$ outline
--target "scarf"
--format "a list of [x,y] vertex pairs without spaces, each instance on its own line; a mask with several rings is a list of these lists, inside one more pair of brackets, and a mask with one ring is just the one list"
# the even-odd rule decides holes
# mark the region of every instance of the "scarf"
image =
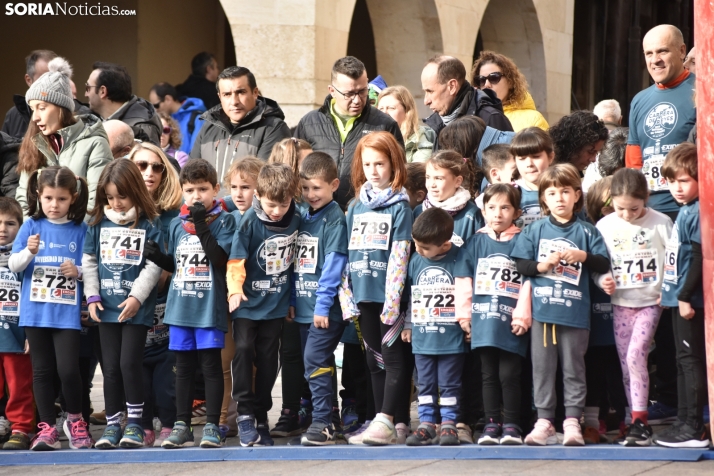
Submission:
[[286,230],[290,225],[292,221],[296,206],[294,200],[291,200],[290,206],[288,210],[279,221],[275,221],[269,218],[262,208],[260,202],[254,194],[253,198],[252,207],[258,218],[268,230],[275,232],[280,232]]
[[470,193],[464,187],[459,187],[453,196],[441,202],[437,201],[431,201],[428,195],[422,203],[424,210],[435,207],[440,208],[449,213],[452,217],[462,210],[471,199]]
[[[184,230],[191,235],[196,235],[195,225],[192,220],[188,206],[185,202],[180,208],[179,217],[181,219]],[[212,207],[206,214],[206,225],[210,225],[220,214],[225,208],[225,203],[221,200],[214,200]]]
[[118,225],[125,225],[132,222],[136,221],[137,217],[136,208],[132,207],[129,211],[121,213],[115,211],[108,206],[106,206],[104,210],[105,215],[109,220]]
[[488,225],[478,230],[477,229],[477,233],[482,233],[486,234],[494,240],[503,242],[512,240],[517,234],[521,232],[519,228],[512,224],[509,228],[505,230],[498,234]]
[[403,201],[409,202],[408,194],[404,187],[400,191],[396,192],[390,187],[377,193],[373,188],[371,182],[367,182],[361,186],[359,198],[361,202],[369,208],[372,209],[376,209],[384,207]]

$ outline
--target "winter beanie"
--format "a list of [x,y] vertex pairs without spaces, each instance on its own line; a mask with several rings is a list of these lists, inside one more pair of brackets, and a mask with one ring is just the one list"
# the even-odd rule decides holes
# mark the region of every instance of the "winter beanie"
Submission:
[[49,71],[41,76],[37,81],[33,82],[26,94],[26,101],[29,105],[29,100],[38,100],[48,102],[67,109],[73,112],[75,106],[70,85],[70,79],[72,75],[72,69],[69,63],[63,57],[57,57],[48,62],[48,67]]

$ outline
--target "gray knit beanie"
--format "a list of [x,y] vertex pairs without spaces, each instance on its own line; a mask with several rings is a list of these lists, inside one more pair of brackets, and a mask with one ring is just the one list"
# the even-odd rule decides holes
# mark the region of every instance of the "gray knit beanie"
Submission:
[[48,102],[68,109],[73,112],[75,105],[71,90],[70,81],[72,74],[72,68],[68,62],[63,57],[57,57],[48,62],[48,67],[49,71],[41,76],[37,81],[33,82],[26,94],[26,101],[29,105],[29,100],[38,100]]

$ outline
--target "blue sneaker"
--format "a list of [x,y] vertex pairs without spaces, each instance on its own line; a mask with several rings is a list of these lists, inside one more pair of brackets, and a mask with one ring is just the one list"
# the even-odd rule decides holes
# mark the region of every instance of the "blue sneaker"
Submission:
[[143,428],[139,425],[132,423],[133,424],[128,424],[123,433],[123,436],[120,441],[119,445],[123,448],[140,448],[144,446],[144,442],[145,434]]
[[239,431],[240,442],[241,446],[249,447],[261,441],[261,436],[256,429],[254,416],[250,415],[242,415],[237,418],[237,422]]
[[222,446],[222,435],[220,429],[217,425],[211,423],[207,423],[203,430],[203,434],[202,439],[200,443],[200,447],[205,448],[217,448]]
[[341,413],[342,423],[342,429],[345,434],[354,432],[360,428],[361,424],[359,421],[359,416],[356,409],[356,399],[344,399],[342,403],[342,409]]
[[182,421],[176,421],[169,437],[164,440],[161,445],[163,448],[172,449],[184,447],[190,447],[194,446],[194,440],[193,429]]
[[260,440],[254,445],[259,446],[274,446],[274,442],[270,434],[268,423],[267,421],[262,423],[258,423],[256,426],[256,431],[260,436]]
[[313,409],[312,402],[307,399],[300,399],[300,408],[298,414],[298,421],[300,427],[303,433],[308,429],[312,422],[312,413]]
[[122,430],[120,426],[116,425],[111,425],[106,427],[102,436],[95,444],[95,447],[99,449],[113,449],[117,447],[120,443],[122,436]]
[[654,404],[648,407],[648,425],[657,425],[670,424],[677,421],[677,415],[678,409],[674,407],[671,407],[660,402],[655,402]]

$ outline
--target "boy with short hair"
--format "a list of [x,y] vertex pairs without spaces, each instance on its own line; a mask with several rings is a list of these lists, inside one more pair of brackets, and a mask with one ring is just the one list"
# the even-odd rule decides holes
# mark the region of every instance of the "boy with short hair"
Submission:
[[678,373],[678,421],[667,430],[654,436],[653,440],[659,445],[669,447],[708,448],[709,442],[703,420],[703,409],[707,402],[706,355],[705,351],[704,304],[702,269],[703,258],[702,254],[699,206],[697,147],[693,144],[684,142],[669,152],[661,169],[662,176],[666,178],[671,194],[678,203],[682,204],[665,251],[665,261],[661,300],[661,306],[673,308],[673,329],[675,342]]
[[510,144],[493,144],[486,148],[482,154],[482,170],[484,171],[486,179],[492,184],[497,183],[509,183],[513,180],[513,176],[516,175],[516,163],[515,158],[510,152]]
[[24,331],[19,325],[19,302],[22,278],[21,273],[13,273],[8,268],[8,260],[11,254],[12,244],[23,221],[22,209],[16,200],[6,197],[0,197],[0,294],[5,296],[0,306],[0,399],[6,387],[9,393],[5,413],[12,425],[12,434],[3,446],[4,450],[29,450],[30,439],[28,435],[33,431],[34,410],[33,399],[33,379],[32,366]]
[[179,174],[184,201],[179,214],[169,225],[167,256],[160,252],[164,245],[149,241],[145,246],[145,256],[173,275],[167,298],[164,321],[169,327],[169,349],[176,354],[176,421],[170,436],[163,441],[162,448],[178,448],[194,445],[193,429],[190,425],[194,392],[196,370],[200,365],[205,381],[206,405],[206,422],[200,447],[220,447],[223,441],[218,427],[223,394],[223,377],[221,356],[226,328],[227,299],[226,292],[226,266],[235,229],[234,217],[222,209],[222,202],[215,200],[220,188],[215,168],[204,159],[190,159]]
[[[401,338],[406,342],[411,342],[419,381],[418,411],[420,423],[417,429],[406,441],[407,446],[430,445],[436,437],[437,410],[441,415],[441,429],[438,442],[442,446],[460,444],[455,424],[458,417],[461,382],[465,353],[464,333],[455,318],[455,286],[454,273],[459,247],[452,245],[451,240],[454,225],[452,217],[441,208],[431,208],[424,211],[413,223],[412,234],[417,253],[411,256],[406,284],[412,296],[407,313],[407,322]],[[412,333],[412,326],[419,330]]]
[[[279,352],[283,321],[288,315],[292,281],[294,250],[300,222],[300,215],[293,198],[297,190],[298,179],[287,164],[266,164],[259,173],[252,207],[244,213],[239,228],[234,237],[228,267],[229,310],[233,321],[233,334],[236,350],[232,365],[233,385],[233,397],[237,403],[240,442],[242,446],[273,445],[268,426],[268,412],[272,406],[272,389],[279,369]],[[252,387],[253,364],[256,368],[255,391]]]
[[305,378],[309,385],[312,396],[312,423],[300,441],[303,446],[322,446],[334,443],[336,429],[332,424],[332,414],[340,410],[333,408],[333,389],[332,376],[335,372],[334,352],[342,336],[345,327],[339,300],[337,296],[342,273],[346,266],[348,241],[345,215],[332,196],[339,186],[338,172],[334,159],[324,152],[313,152],[306,157],[301,165],[300,174],[303,197],[309,208],[303,212],[296,244],[294,288],[295,306],[291,309],[299,326],[305,367]]

